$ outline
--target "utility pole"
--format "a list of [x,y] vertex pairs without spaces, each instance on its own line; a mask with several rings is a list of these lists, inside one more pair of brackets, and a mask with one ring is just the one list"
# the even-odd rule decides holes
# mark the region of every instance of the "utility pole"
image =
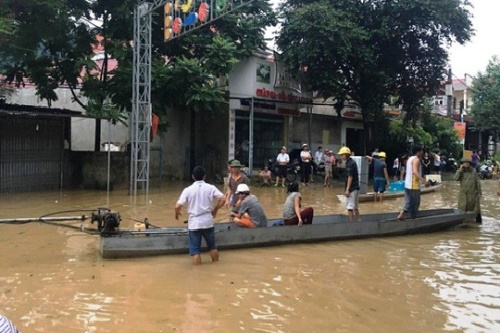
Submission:
[[445,87],[447,98],[447,116],[452,119],[452,110],[453,90],[452,77],[452,73],[451,66],[448,71],[448,78]]

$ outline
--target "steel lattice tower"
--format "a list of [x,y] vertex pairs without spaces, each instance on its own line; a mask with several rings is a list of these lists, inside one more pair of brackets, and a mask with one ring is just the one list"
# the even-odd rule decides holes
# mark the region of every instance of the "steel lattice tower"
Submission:
[[[134,10],[133,57],[133,76],[132,109],[130,121],[131,153],[130,176],[130,195],[137,195],[137,189],[141,188],[145,194],[149,194],[150,148],[150,139],[152,115],[151,98],[151,76],[152,46],[152,12],[168,2],[173,3],[173,0],[140,0]],[[189,27],[170,38],[174,39],[209,23],[252,2],[254,0],[225,0],[225,8],[213,11],[217,4],[212,0],[208,0],[207,4],[210,11],[210,16],[205,22]],[[180,12],[176,15],[185,20],[191,7]],[[196,5],[197,0],[191,2]]]

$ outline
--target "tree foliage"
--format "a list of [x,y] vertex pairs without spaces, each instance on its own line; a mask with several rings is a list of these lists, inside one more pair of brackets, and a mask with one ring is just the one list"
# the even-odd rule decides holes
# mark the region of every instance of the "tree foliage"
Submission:
[[487,131],[493,135],[496,141],[500,140],[500,58],[494,57],[488,64],[484,73],[481,71],[473,82],[472,88],[474,92],[473,99],[473,104],[471,108],[471,116],[474,122],[474,126],[479,129]]
[[[446,45],[454,41],[463,43],[469,39],[472,33],[468,1],[456,0],[433,1],[429,0],[399,1],[373,0],[340,0],[336,1],[318,0],[287,0],[281,8],[282,29],[276,42],[283,53],[283,58],[288,67],[293,70],[304,69],[303,75],[310,88],[324,97],[333,97],[338,101],[353,100],[360,106],[366,128],[367,121],[383,121],[382,112],[383,106],[390,96],[398,95],[407,115],[407,120],[413,120],[414,125],[418,116],[417,106],[422,97],[436,90],[442,79],[447,61]],[[373,140],[378,138],[375,132]]]
[[383,145],[392,156],[410,152],[410,141],[432,151],[440,151],[443,156],[451,155],[457,158],[462,155],[463,146],[459,143],[457,133],[453,126],[453,120],[437,115],[431,113],[432,106],[429,99],[424,99],[419,102],[420,108],[420,121],[416,123],[405,121],[401,119],[390,122],[388,139]]
[[10,18],[16,22],[16,29],[9,37],[9,42],[4,44],[0,53],[0,67],[9,82],[14,82],[18,86],[23,85],[26,77],[36,86],[36,94],[42,99],[46,99],[49,105],[58,98],[54,90],[64,83],[74,88],[78,83],[79,66],[82,62],[82,55],[87,56],[91,55],[91,42],[93,37],[85,24],[77,19],[88,16],[87,4],[86,0],[74,0],[70,1],[56,0],[42,0],[38,1],[20,0],[5,0],[3,9],[10,13]]
[[[0,69],[7,77],[8,81],[21,86],[26,78],[36,85],[36,94],[49,104],[58,99],[55,89],[67,84],[73,92],[74,98],[90,115],[112,117],[116,120],[123,119],[123,113],[131,110],[132,53],[131,42],[133,35],[133,9],[137,4],[137,0],[6,0],[1,13],[10,13],[7,17],[18,22],[18,28],[10,37],[9,44],[0,51]],[[163,15],[154,15],[152,48],[153,52],[152,93],[156,113],[165,113],[168,108],[191,106],[197,110],[209,108],[221,101],[224,92],[214,87],[214,79],[229,72],[237,60],[248,56],[265,45],[264,30],[267,25],[274,23],[275,17],[267,0],[257,0],[247,7],[214,22],[212,27],[207,26],[168,43],[163,42]],[[93,47],[101,47],[103,60],[96,62],[94,58]],[[112,71],[107,65],[110,59],[118,60],[119,66]],[[0,35],[3,30],[5,20],[0,19]]]

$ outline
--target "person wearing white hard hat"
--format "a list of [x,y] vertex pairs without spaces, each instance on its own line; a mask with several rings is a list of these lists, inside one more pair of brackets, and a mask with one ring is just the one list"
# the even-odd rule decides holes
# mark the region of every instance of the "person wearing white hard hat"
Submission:
[[280,177],[282,181],[282,187],[285,187],[285,183],[287,171],[287,165],[289,164],[290,160],[289,156],[286,152],[286,147],[283,146],[280,151],[276,159],[277,165],[278,163],[278,168],[276,176],[276,182],[274,186],[277,187],[279,183]]
[[313,158],[309,150],[309,146],[307,144],[303,144],[301,149],[303,149],[300,154],[301,164],[301,181],[302,185],[308,186],[312,171],[311,167],[312,169],[311,162]]
[[267,227],[267,218],[261,205],[258,199],[255,195],[250,194],[250,190],[247,184],[239,184],[235,193],[238,197],[238,199],[241,203],[238,212],[231,212],[231,216],[233,217],[233,222],[237,224],[242,227],[248,228],[263,227]]
[[383,201],[384,193],[390,181],[387,170],[386,157],[386,152],[378,152],[377,148],[377,158],[370,156],[365,156],[373,165],[373,174],[374,178],[373,180],[374,198],[374,202],[380,201],[381,202]]
[[357,165],[355,161],[351,157],[351,150],[347,147],[341,147],[338,153],[342,158],[345,162],[345,172],[346,176],[345,189],[346,205],[348,213],[348,217],[349,221],[355,221],[359,220],[359,189],[360,191],[359,182],[359,177]]
[[332,179],[333,175],[333,169],[336,163],[335,158],[333,151],[329,150],[330,149],[325,149],[325,170],[324,187],[330,186],[330,179]]

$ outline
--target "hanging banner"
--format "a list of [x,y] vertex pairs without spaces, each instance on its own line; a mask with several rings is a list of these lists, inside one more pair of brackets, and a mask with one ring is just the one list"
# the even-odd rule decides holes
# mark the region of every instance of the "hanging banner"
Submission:
[[457,132],[458,137],[460,142],[463,146],[464,142],[465,144],[466,127],[466,123],[464,122],[455,122],[454,125],[454,127]]
[[154,138],[157,134],[159,123],[160,118],[156,114],[152,113],[152,128],[151,126],[152,132],[152,137]]
[[[231,12],[252,2],[251,0],[168,0],[164,6],[164,41],[172,39],[203,25],[207,24],[225,15],[226,13]],[[210,28],[213,32],[217,31]]]

